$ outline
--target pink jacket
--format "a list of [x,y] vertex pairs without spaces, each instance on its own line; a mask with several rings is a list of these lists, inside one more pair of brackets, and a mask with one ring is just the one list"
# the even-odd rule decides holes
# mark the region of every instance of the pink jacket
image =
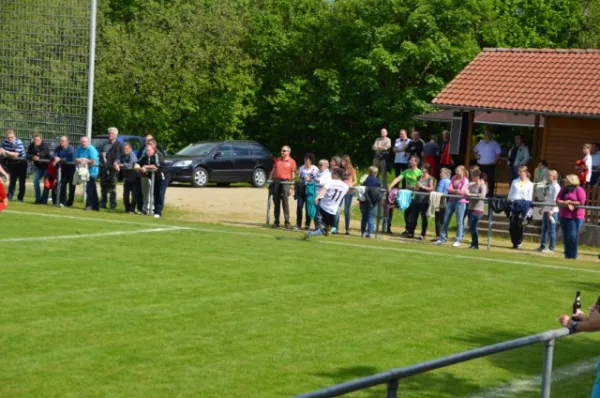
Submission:
[[[582,206],[585,205],[586,199],[586,194],[584,189],[579,186],[569,193],[565,193],[565,188],[561,189],[557,197],[557,200],[567,201],[566,200],[576,201],[580,202]],[[572,211],[567,207],[560,207],[558,218],[575,219],[585,219],[585,209],[577,208]]]
[[[458,189],[460,193],[451,193],[449,192],[450,195],[459,195],[464,196],[468,190],[469,182],[468,178],[464,177],[463,178],[463,179],[459,181],[457,180],[457,176],[454,176],[451,181],[450,187],[455,190]],[[468,199],[459,199],[459,202],[460,203],[464,203],[464,204],[468,203]],[[449,198],[448,201],[454,201],[458,200],[458,199],[454,198]]]

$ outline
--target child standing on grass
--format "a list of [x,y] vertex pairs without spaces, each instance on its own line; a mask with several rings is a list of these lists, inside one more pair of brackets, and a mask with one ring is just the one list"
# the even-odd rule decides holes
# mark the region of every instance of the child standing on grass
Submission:
[[[436,237],[433,241],[439,240],[441,233],[444,221],[445,213],[445,198],[441,198],[439,210],[435,212],[435,221]],[[440,171],[440,180],[437,185],[436,192],[443,194],[448,194],[448,188],[451,182],[450,177],[451,177],[451,173],[450,169],[446,168],[442,168]]]
[[335,219],[342,200],[347,193],[349,189],[348,185],[342,181],[345,172],[337,167],[331,171],[331,181],[321,188],[315,199],[315,204],[319,205],[318,211],[321,217],[322,225],[315,232],[306,232],[303,239],[308,239],[313,236],[323,235],[327,236],[330,232],[335,223]]
[[[479,241],[478,226],[481,219],[484,214],[485,204],[484,200],[471,200],[468,205],[469,223],[469,229],[472,237],[469,249],[479,249]],[[474,198],[485,198],[487,194],[487,187],[485,183],[481,178],[481,173],[478,169],[471,172],[471,182],[468,187],[467,196]]]
[[[377,204],[380,199],[380,193],[381,183],[378,177],[379,171],[377,167],[371,166],[369,169],[369,175],[362,185],[366,188],[365,193],[365,201],[359,201],[361,214],[362,214],[361,223],[361,237],[366,238],[371,238],[374,230],[375,210],[376,212]],[[372,192],[377,194],[373,196],[370,196]]]

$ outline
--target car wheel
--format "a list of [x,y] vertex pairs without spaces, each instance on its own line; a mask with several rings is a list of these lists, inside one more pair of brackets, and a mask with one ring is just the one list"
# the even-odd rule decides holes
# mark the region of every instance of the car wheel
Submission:
[[267,180],[267,176],[265,170],[259,168],[254,170],[253,175],[252,183],[254,187],[260,188],[264,186],[265,185]]
[[192,177],[191,181],[193,186],[198,187],[204,187],[208,184],[209,180],[209,176],[207,170],[201,167],[197,167],[199,168],[194,169],[192,173]]

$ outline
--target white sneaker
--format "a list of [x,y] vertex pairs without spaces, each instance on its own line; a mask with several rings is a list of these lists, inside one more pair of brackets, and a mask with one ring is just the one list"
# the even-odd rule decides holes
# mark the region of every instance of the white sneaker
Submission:
[[456,248],[461,246],[461,242],[455,242],[452,246]]
[[154,218],[158,218],[157,219],[161,217],[159,214],[154,214]]
[[445,243],[443,241],[439,240],[438,240],[434,242],[433,245],[439,245],[437,246],[442,245]]

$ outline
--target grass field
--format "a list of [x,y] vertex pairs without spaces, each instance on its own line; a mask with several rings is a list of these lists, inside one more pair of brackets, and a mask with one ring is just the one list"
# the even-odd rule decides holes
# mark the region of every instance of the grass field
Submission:
[[[599,270],[593,262],[569,262],[523,254],[489,253],[402,243],[368,241],[341,236],[299,241],[299,234],[261,229],[239,228],[102,213],[91,214],[75,209],[61,209],[15,204],[0,216],[0,397],[174,397],[285,397],[378,372],[558,327],[556,316],[569,310],[575,290],[581,290],[587,306],[600,294]],[[401,397],[539,396],[534,378],[540,375],[544,348],[540,345],[486,358],[401,381]],[[556,344],[554,397],[589,397],[594,375],[591,362],[598,355],[599,335],[578,335],[559,340]],[[363,397],[382,396],[382,388],[350,396]],[[520,381],[502,396],[497,388],[515,380]]]

